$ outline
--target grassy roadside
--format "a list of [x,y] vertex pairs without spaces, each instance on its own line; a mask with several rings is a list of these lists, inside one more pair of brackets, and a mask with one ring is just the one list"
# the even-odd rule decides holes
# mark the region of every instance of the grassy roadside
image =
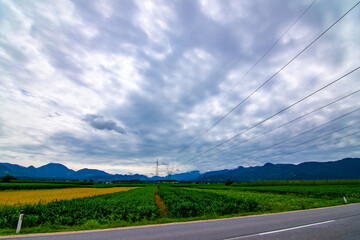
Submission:
[[[196,217],[184,218],[160,218],[156,220],[148,221],[146,220],[138,222],[133,223],[122,221],[117,223],[107,224],[100,224],[94,221],[90,221],[84,225],[78,226],[49,225],[43,225],[35,227],[26,228],[22,229],[20,233],[16,234],[14,229],[4,228],[6,229],[0,229],[0,236],[22,235],[25,234],[49,233],[72,232],[83,231],[112,229],[124,227],[134,227],[152,225],[157,225],[173,223],[181,223],[211,220],[217,220],[237,217],[258,216],[256,215],[272,214],[288,212],[290,211],[272,211],[262,211],[250,212],[238,214],[232,214],[220,216],[208,215]],[[310,209],[305,209],[301,211],[312,210]],[[297,210],[290,210],[293,211],[299,211]],[[339,206],[338,204],[333,206]]]

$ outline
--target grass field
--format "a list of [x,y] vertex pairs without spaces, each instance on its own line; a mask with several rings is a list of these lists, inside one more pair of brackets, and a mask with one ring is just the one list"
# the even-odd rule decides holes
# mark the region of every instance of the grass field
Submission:
[[113,188],[80,188],[60,189],[44,190],[22,191],[12,191],[0,192],[0,205],[14,206],[13,205],[19,206],[27,204],[36,204],[40,203],[45,204],[50,202],[64,200],[68,200],[76,198],[80,198],[99,195],[112,193],[124,191],[127,191],[135,187],[115,187]]
[[[245,184],[239,183],[228,186],[224,184],[154,184],[130,185],[139,187],[135,189],[125,188],[108,188],[109,186],[97,184],[88,187],[46,190],[7,191],[0,191],[0,196],[10,195],[16,199],[20,199],[21,194],[28,197],[31,201],[24,205],[20,202],[16,205],[9,204],[0,206],[0,235],[14,234],[20,210],[25,211],[22,233],[65,231],[140,225],[229,217],[298,210],[339,205],[345,204],[342,196],[346,196],[348,203],[360,203],[360,183],[356,180],[350,181],[304,181],[302,186],[300,181],[292,182],[278,181]],[[57,196],[65,197],[66,193],[71,197],[78,197],[70,200],[61,200]],[[45,198],[39,202],[40,193],[44,193]],[[14,204],[17,200],[5,200]],[[92,194],[103,194],[95,196],[89,196]],[[112,193],[120,190],[129,190],[125,191]],[[47,198],[50,203],[45,203]]]

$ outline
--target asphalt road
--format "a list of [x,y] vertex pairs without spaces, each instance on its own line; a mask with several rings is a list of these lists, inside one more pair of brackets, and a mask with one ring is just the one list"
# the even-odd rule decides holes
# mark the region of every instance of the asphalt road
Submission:
[[8,239],[15,238],[23,240],[94,240],[96,239],[109,240],[119,239],[124,240],[151,240],[155,239],[188,240],[235,240],[239,239],[252,240],[258,239],[261,240],[283,240],[310,240],[360,240],[360,204],[354,204],[335,207],[302,211],[234,218],[228,219],[169,224],[138,227],[122,228],[105,230],[65,233],[15,236],[9,237],[0,237],[0,239]]

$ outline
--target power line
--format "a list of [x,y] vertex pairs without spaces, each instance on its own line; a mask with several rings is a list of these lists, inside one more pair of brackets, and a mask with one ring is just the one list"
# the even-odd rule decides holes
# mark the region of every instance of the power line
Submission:
[[344,75],[331,82],[317,90],[303,98],[283,109],[267,118],[248,128],[230,138],[211,148],[207,150],[184,162],[177,165],[178,166],[185,164],[185,163],[195,159],[204,154],[211,151],[212,150],[217,148],[243,134],[260,125],[274,117],[282,113],[312,96],[326,88],[346,77],[356,71],[359,70],[360,67],[357,67]]
[[271,129],[255,136],[251,138],[239,143],[232,146],[228,148],[222,149],[222,150],[209,155],[204,157],[210,157],[216,155],[225,151],[227,151],[239,146],[245,143],[247,143],[257,138],[265,135],[273,131],[292,123],[298,120],[316,112],[329,106],[340,101],[357,93],[360,92],[360,88],[359,90],[353,92],[335,100],[323,106],[312,111],[302,115],[285,123]]
[[288,148],[294,148],[308,143],[324,137],[328,136],[332,134],[343,130],[350,127],[360,124],[360,122],[355,122],[357,123],[351,124],[347,126],[331,132],[321,136],[315,138],[301,143]]
[[334,139],[323,143],[312,146],[309,147],[295,152],[289,154],[285,154],[282,156],[287,156],[291,155],[304,151],[308,150],[312,148],[315,148],[319,146],[323,145],[339,140],[355,135],[359,133],[360,133],[360,131],[356,131],[358,132],[355,132],[351,134],[349,134],[345,136]]
[[[265,57],[277,44],[291,29],[305,14],[314,4],[317,1],[315,0],[303,11],[303,12],[292,24],[287,30],[264,54],[243,76],[236,84],[236,85],[229,90],[219,101],[219,103],[235,89],[240,83],[243,79],[245,79],[248,74],[257,66],[260,61],[265,58]],[[200,138],[205,134],[207,133],[205,131],[204,133],[190,143],[172,157],[176,157],[179,154],[185,150]],[[216,122],[210,129],[214,127],[214,126],[218,124]],[[205,115],[209,115],[210,112],[209,112]],[[232,63],[228,65],[230,66],[234,63]],[[221,122],[224,119],[220,119]],[[207,132],[209,130],[208,128]]]
[[[301,14],[289,27],[281,36],[264,54],[256,63],[252,65],[252,66],[236,84],[222,97],[221,98],[218,102],[219,103],[227,96],[239,85],[242,80],[246,78],[246,77],[265,57],[280,41],[294,26],[306,13],[315,3],[318,0],[314,0]],[[219,73],[219,77],[225,70],[235,64],[235,63],[239,60],[235,59],[234,60],[225,66]],[[176,156],[177,154],[181,153],[184,149],[179,152],[175,154],[172,158]],[[211,111],[211,109],[207,114],[205,115],[209,115]],[[154,145],[147,145],[150,147],[154,147]]]
[[[265,148],[261,150],[255,151],[245,155],[241,156],[241,158],[236,160],[237,161],[248,157],[254,154],[262,152],[274,147],[282,144],[296,138],[306,134],[336,121],[349,115],[355,112],[360,110],[360,108],[358,108],[354,110],[340,116],[334,119],[320,125],[316,127],[310,129],[306,131],[289,138]],[[311,140],[306,141],[296,145],[288,148],[294,148],[299,146],[316,140],[321,138],[332,134],[343,130],[350,127],[360,124],[360,122],[356,122],[356,123],[351,124],[342,128],[330,132],[324,135],[315,138]],[[261,158],[265,158],[269,156],[278,155],[285,151],[278,151],[278,152],[260,156]],[[216,166],[219,167],[228,164],[226,163]]]
[[269,48],[259,60],[253,65],[252,66],[234,86],[221,98],[219,102],[220,102],[234,90],[240,83],[243,79],[245,79],[248,74],[257,66],[259,62],[263,60],[268,53],[277,45],[280,41],[292,28],[305,14],[315,3],[318,0],[314,0],[302,13],[290,26],[273,45]]
[[[358,108],[348,113],[330,121],[325,123],[306,131],[294,136],[277,143],[265,148],[264,149],[253,152],[242,157],[247,157],[257,153],[262,152],[274,147],[282,144],[296,138],[306,134],[315,130],[319,128],[329,124],[340,119],[357,111],[360,110],[360,108]],[[353,126],[359,124],[360,122],[355,122],[357,123],[352,124],[337,130],[331,132],[321,136],[317,137],[313,139],[294,146],[289,148],[293,148],[304,144],[309,142],[314,141],[320,138],[340,131]],[[267,154],[269,155],[267,155],[261,157],[266,157],[274,154]],[[274,153],[277,154],[279,153]]]
[[317,37],[286,64],[277,71],[269,78],[256,89],[249,95],[233,108],[226,114],[223,116],[210,127],[201,134],[190,143],[187,145],[180,151],[173,157],[175,157],[179,154],[185,150],[198,140],[208,132],[221,122],[233,112],[241,105],[252,96],[257,92],[277,75],[285,68],[304,52],[309,48],[326,33],[341,20],[350,12],[360,3],[360,1],[359,1],[351,8],[344,14],[331,25]]

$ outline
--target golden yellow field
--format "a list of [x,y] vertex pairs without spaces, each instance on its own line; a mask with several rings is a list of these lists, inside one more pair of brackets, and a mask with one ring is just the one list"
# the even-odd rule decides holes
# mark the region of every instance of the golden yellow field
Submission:
[[57,200],[66,200],[85,197],[105,194],[126,191],[136,188],[137,187],[115,187],[113,188],[76,188],[60,189],[42,190],[20,191],[0,192],[0,205],[22,205],[27,204],[48,203]]

